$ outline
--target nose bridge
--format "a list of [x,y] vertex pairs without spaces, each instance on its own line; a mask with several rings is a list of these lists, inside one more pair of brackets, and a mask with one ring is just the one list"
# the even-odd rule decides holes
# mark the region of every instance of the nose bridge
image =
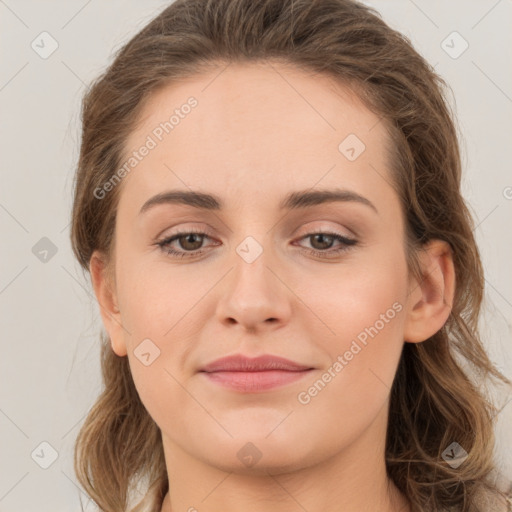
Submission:
[[270,292],[276,293],[275,287],[276,283],[271,283],[275,278],[268,267],[272,267],[272,256],[271,239],[261,234],[257,237],[250,235],[246,236],[235,248],[235,253],[233,259],[232,291],[237,293],[240,297],[255,297],[259,295],[267,295],[270,299]]
[[231,271],[221,295],[217,310],[220,320],[244,324],[252,329],[258,324],[270,319],[283,321],[287,318],[290,312],[289,298],[283,285],[274,273],[279,271],[276,266],[272,245],[272,237],[266,236],[264,230],[260,229],[256,235],[248,235],[235,247],[230,263]]

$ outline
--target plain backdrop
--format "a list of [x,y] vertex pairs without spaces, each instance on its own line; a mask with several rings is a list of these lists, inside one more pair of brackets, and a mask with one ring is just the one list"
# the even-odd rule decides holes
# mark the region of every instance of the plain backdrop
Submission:
[[[0,45],[2,52],[0,83],[1,134],[0,224],[2,232],[0,279],[1,332],[0,377],[0,512],[78,511],[88,500],[78,487],[72,467],[72,448],[78,429],[100,390],[99,357],[100,316],[89,281],[85,280],[72,255],[69,239],[72,180],[79,149],[79,103],[88,84],[110,63],[112,54],[170,2],[159,0],[88,0],[70,1],[0,0]],[[510,169],[512,150],[512,4],[511,0],[384,0],[366,2],[379,10],[390,25],[404,33],[450,85],[461,133],[464,171],[463,190],[476,220],[476,233],[486,272],[485,301],[482,332],[489,354],[512,379],[511,319],[512,315],[512,175]],[[505,394],[498,399],[503,408],[498,417],[497,455],[504,471],[512,479],[512,403]],[[52,50],[52,44],[58,48],[44,59],[40,54]]]

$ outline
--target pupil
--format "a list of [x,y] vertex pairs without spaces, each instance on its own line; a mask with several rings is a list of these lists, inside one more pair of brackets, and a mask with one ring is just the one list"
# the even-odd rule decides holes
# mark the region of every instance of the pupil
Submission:
[[[201,244],[201,242],[200,235],[191,233],[191,234],[184,236],[185,240],[185,245],[186,245],[191,242],[192,246],[187,248],[193,250],[199,248],[194,246],[194,242],[194,238],[198,236],[199,240],[195,242],[195,244],[200,246]],[[186,248],[188,247],[183,247]]]
[[[317,234],[318,235],[314,235],[314,239],[320,239],[320,244],[322,247],[320,248],[326,248],[329,246],[329,242],[332,237],[331,235]],[[322,239],[326,240],[327,238],[327,242],[322,243]]]

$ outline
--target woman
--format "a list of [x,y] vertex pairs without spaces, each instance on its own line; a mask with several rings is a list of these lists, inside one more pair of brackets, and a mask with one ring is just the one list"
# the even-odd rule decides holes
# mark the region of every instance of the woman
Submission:
[[477,375],[509,381],[494,368],[479,340],[477,321],[483,291],[483,274],[470,216],[460,192],[461,165],[455,127],[444,97],[444,82],[400,34],[388,27],[373,10],[350,0],[297,1],[287,0],[176,0],[126,45],[84,98],[82,143],[76,180],[71,237],[75,256],[90,274],[107,333],[102,338],[102,366],[105,388],[81,429],[76,443],[75,471],[86,491],[103,511],[290,511],[475,511],[506,510],[505,495],[494,483],[493,424],[496,412],[475,383]]

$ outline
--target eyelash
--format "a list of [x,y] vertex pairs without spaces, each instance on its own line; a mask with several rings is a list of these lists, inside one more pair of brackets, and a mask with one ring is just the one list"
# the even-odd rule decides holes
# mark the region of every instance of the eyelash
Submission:
[[[345,245],[335,250],[329,250],[321,251],[314,249],[306,249],[306,251],[314,256],[327,259],[340,254],[349,250],[353,247],[358,244],[357,240],[346,237],[334,232],[333,232],[319,230],[309,233],[300,239],[302,240],[320,234],[334,237],[334,238]],[[193,234],[205,235],[209,238],[208,234],[203,231],[191,228],[185,231],[178,231],[171,237],[162,240],[156,243],[161,249],[161,250],[172,257],[183,258],[199,256],[207,251],[201,249],[194,251],[188,251],[184,252],[175,250],[169,247],[174,240],[186,235]]]

